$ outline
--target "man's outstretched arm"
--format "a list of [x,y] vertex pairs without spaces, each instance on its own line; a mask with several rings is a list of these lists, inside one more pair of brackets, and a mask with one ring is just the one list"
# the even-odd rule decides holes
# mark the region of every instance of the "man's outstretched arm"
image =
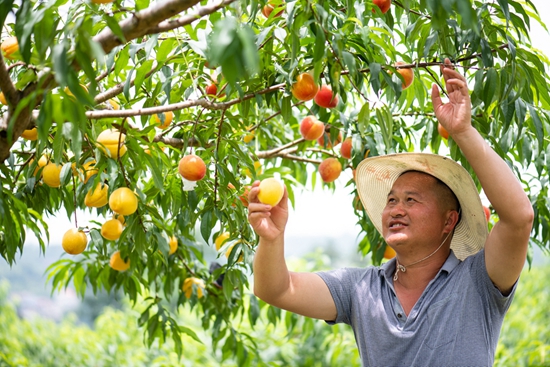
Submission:
[[254,281],[254,292],[256,296],[268,303],[280,308],[309,317],[327,320],[336,320],[336,307],[327,285],[317,274],[289,272],[287,268],[284,256],[284,232],[288,218],[288,195],[285,187],[285,193],[280,203],[274,207],[260,203],[257,198],[259,190],[258,186],[259,182],[255,182],[249,194],[249,212],[248,219],[255,231],[260,237],[259,245],[256,251],[253,265]]
[[495,285],[505,294],[509,292],[518,278],[524,266],[534,215],[531,204],[519,182],[504,160],[493,150],[471,124],[471,103],[468,88],[465,78],[451,67],[450,61],[445,59],[446,66],[442,69],[450,102],[443,104],[436,84],[432,88],[432,100],[435,113],[439,121],[448,131],[461,150],[475,172],[481,184],[486,195],[499,217],[499,221],[494,226],[485,244],[485,255],[488,274]]

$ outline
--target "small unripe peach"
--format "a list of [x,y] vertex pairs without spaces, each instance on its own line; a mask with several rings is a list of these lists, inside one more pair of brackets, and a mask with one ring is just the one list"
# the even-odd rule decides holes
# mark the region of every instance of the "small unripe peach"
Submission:
[[338,159],[330,157],[324,160],[319,166],[318,170],[320,174],[322,179],[325,183],[329,183],[335,181],[339,176],[342,170],[342,166]]
[[302,120],[300,124],[300,132],[304,139],[309,140],[315,140],[319,138],[324,134],[325,128],[324,123],[318,120],[315,116],[309,115]]
[[275,206],[279,203],[282,198],[284,194],[284,190],[285,186],[281,181],[275,178],[266,178],[260,182],[258,195],[258,199],[261,203],[273,206]]
[[181,176],[185,179],[189,181],[198,181],[205,177],[206,171],[206,166],[204,162],[201,158],[194,154],[190,154],[183,157],[179,162],[178,169]]

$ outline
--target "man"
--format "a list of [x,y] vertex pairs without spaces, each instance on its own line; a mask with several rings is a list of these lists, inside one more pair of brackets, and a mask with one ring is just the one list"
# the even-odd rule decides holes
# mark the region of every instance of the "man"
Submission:
[[493,364],[495,351],[504,315],[511,302],[517,280],[524,265],[534,214],[530,203],[521,186],[507,165],[491,148],[471,125],[471,105],[465,78],[452,68],[447,58],[442,69],[450,102],[443,104],[436,84],[432,88],[432,100],[436,117],[458,145],[476,174],[499,219],[489,235],[478,192],[467,171],[450,159],[432,154],[397,154],[366,159],[357,167],[357,189],[367,213],[390,247],[396,251],[396,257],[378,268],[346,269],[317,273],[297,273],[288,271],[284,258],[284,231],[288,216],[286,192],[281,203],[274,207],[258,203],[258,182],[250,190],[249,221],[260,238],[254,262],[254,290],[256,295],[272,305],[310,317],[326,320],[330,323],[343,322],[352,325],[364,366],[489,366]]

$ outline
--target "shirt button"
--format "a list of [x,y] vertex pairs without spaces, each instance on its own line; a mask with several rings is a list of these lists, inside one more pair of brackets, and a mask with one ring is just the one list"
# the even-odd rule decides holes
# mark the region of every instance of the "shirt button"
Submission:
[[397,316],[398,318],[402,318],[404,316],[400,313],[398,313]]

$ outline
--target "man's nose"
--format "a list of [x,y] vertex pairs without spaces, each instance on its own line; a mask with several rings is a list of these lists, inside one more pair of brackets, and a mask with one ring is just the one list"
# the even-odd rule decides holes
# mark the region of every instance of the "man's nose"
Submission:
[[390,208],[390,212],[389,213],[391,217],[400,217],[404,216],[406,212],[405,211],[403,205],[399,202],[397,202]]

